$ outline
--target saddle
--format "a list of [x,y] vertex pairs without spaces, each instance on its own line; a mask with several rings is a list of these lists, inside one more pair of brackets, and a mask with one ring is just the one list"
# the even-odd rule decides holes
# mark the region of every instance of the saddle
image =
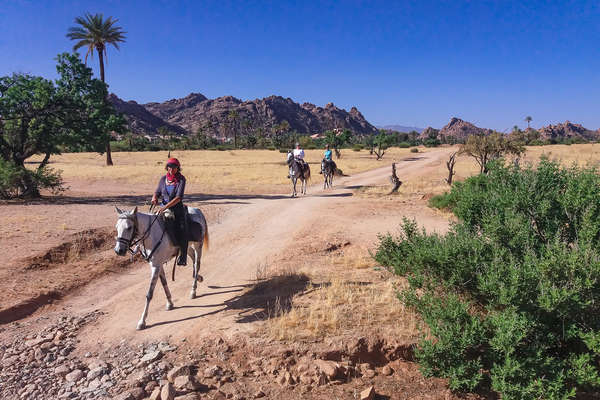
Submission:
[[[167,210],[159,219],[161,226],[165,231],[172,243],[178,246],[180,246],[178,239],[178,229],[181,229],[176,222],[174,213],[169,210]],[[188,241],[198,241],[202,234],[203,229],[201,224],[193,220],[191,216],[187,213],[187,208],[185,208],[186,228],[185,236]]]
[[335,162],[332,160],[325,159],[323,160],[326,167],[328,166],[331,167],[334,172],[337,170],[337,166]]

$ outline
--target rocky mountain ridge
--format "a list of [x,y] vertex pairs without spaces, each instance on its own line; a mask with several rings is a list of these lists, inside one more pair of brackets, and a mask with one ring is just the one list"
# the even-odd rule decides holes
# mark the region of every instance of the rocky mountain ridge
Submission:
[[304,134],[319,133],[336,128],[349,129],[356,134],[372,134],[377,132],[376,128],[368,122],[355,106],[349,111],[339,108],[330,102],[323,108],[310,103],[298,104],[291,99],[278,96],[271,96],[261,99],[243,101],[232,96],[226,96],[210,99],[198,93],[192,93],[184,98],[170,100],[160,103],[139,104],[134,101],[125,102],[112,93],[109,98],[118,111],[123,113],[128,121],[131,131],[138,134],[157,135],[159,128],[164,127],[181,135],[194,133],[201,129],[207,134],[215,137],[224,136],[232,129],[236,129],[242,134],[259,131],[267,135],[274,133],[281,124],[287,121],[289,130]]
[[[550,124],[537,130],[539,134],[539,139],[543,141],[560,141],[568,139],[581,139],[585,141],[593,141],[600,140],[600,129],[595,131],[586,128],[579,124],[575,124],[568,121],[554,125]],[[464,141],[468,136],[475,135],[485,135],[495,132],[491,129],[483,128],[478,127],[471,123],[455,117],[453,117],[446,126],[439,130],[429,127],[424,130],[420,136],[423,140],[428,139],[431,135],[441,139],[445,137],[453,137],[458,141]],[[531,128],[527,128],[524,132],[535,131]]]
[[567,120],[563,123],[559,123],[555,125],[551,124],[538,130],[541,140],[546,140],[577,139],[582,139],[586,141],[594,141],[600,139],[600,129],[593,131],[585,128],[579,124],[574,124]]

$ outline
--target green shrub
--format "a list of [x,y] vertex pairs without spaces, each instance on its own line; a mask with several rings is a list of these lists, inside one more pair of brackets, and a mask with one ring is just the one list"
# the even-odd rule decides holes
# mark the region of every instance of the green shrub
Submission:
[[268,146],[267,149],[268,150],[274,151],[278,149],[274,146]]
[[62,178],[59,173],[47,167],[41,169],[31,170],[20,167],[11,162],[8,162],[0,158],[0,198],[5,199],[9,199],[21,197],[25,195],[36,196],[41,189],[47,189],[56,194],[64,190]]
[[442,209],[440,210],[446,209],[451,210],[454,204],[453,198],[450,193],[445,193],[438,195],[434,196],[430,199],[428,203],[430,207],[435,208]]
[[407,142],[400,142],[398,145],[399,148],[407,148],[411,147],[411,144]]
[[280,148],[279,151],[281,153],[288,153],[289,151],[289,149]]
[[400,294],[402,301],[420,313],[430,332],[420,343],[416,353],[424,375],[447,377],[453,390],[473,390],[478,387],[487,387],[500,393],[503,399],[564,399],[574,397],[577,392],[600,390],[599,360],[600,352],[600,178],[593,168],[566,168],[544,159],[537,168],[506,167],[492,162],[488,174],[473,177],[453,187],[450,193],[442,196],[439,202],[447,201],[459,219],[445,235],[428,234],[418,228],[415,222],[404,220],[400,237],[382,236],[375,258],[382,264],[407,277],[409,287]]
[[363,145],[359,144],[354,144],[352,148],[352,150],[356,152],[360,152],[364,147]]
[[410,149],[410,152],[413,153],[418,153],[419,151],[420,150],[416,147],[414,147]]

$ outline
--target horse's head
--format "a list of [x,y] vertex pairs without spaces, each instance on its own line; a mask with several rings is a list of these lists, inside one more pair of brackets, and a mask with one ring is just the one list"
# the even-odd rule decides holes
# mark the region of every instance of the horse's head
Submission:
[[292,151],[288,151],[287,155],[287,159],[286,161],[288,165],[292,162],[293,158],[293,153]]
[[115,207],[118,214],[118,219],[116,225],[117,232],[116,243],[114,250],[116,254],[121,256],[125,255],[127,251],[130,247],[131,243],[134,238],[136,233],[137,207],[136,207],[131,211],[123,211],[116,207]]

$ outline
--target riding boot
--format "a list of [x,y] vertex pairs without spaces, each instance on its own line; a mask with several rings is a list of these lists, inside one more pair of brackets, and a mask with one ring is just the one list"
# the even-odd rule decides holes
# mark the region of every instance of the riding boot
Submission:
[[182,203],[180,202],[174,207],[174,211],[176,215],[177,225],[177,230],[178,234],[177,241],[180,248],[179,256],[177,261],[177,265],[183,266],[187,265],[188,236],[187,218],[186,211]]
[[188,246],[189,242],[185,240],[180,243],[180,249],[179,256],[177,261],[177,265],[182,266],[186,266],[187,264],[187,256]]

